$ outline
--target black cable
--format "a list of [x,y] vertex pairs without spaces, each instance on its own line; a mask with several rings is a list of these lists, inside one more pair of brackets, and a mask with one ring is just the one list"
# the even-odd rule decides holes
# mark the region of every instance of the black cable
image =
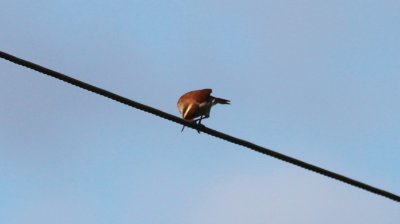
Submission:
[[98,94],[119,102],[155,115],[174,122],[181,124],[208,134],[213,136],[248,148],[261,153],[284,161],[303,168],[340,181],[365,190],[370,192],[393,200],[400,203],[400,196],[394,194],[389,192],[372,186],[339,174],[299,160],[260,146],[252,143],[200,125],[186,121],[178,117],[140,103],[134,101],[97,87],[49,69],[25,60],[16,57],[7,53],[0,51],[0,57],[22,66],[24,66],[39,72],[50,76],[84,89]]

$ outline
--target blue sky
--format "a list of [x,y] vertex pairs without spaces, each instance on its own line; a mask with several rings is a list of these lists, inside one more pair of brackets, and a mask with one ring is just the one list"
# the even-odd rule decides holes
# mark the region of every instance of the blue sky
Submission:
[[[205,125],[395,193],[400,195],[400,106],[398,102],[400,95],[400,1],[316,1],[310,0],[250,1],[122,1],[52,1],[44,0],[30,1],[2,0],[0,10],[0,49],[129,98],[177,115],[176,101],[185,91],[212,87],[214,95],[231,100],[232,105],[215,107]],[[295,223],[398,223],[400,219],[399,204],[386,199],[243,148],[188,129],[181,133],[180,126],[61,82],[0,59],[0,198],[0,222],[9,224],[28,223]]]

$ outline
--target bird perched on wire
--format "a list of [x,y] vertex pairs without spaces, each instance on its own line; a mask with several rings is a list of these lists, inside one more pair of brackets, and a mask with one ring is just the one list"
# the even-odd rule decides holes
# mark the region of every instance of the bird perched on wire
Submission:
[[[229,100],[224,99],[211,96],[212,89],[204,89],[200,90],[196,90],[188,92],[182,95],[179,99],[177,104],[179,110],[182,115],[182,118],[188,121],[194,122],[198,122],[198,124],[201,124],[202,119],[209,118],[210,114],[211,107],[217,104],[230,104]],[[183,126],[181,132],[184,130],[185,126]]]

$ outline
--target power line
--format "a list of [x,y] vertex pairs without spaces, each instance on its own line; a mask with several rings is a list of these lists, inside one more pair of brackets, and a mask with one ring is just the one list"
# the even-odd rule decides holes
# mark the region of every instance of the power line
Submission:
[[342,175],[325,169],[288,156],[272,150],[268,149],[247,141],[226,134],[194,123],[188,122],[180,118],[149,106],[142,104],[116,94],[100,88],[81,81],[41,66],[14,56],[4,52],[0,51],[0,57],[14,63],[34,70],[84,89],[95,93],[119,102],[135,108],[174,122],[181,124],[208,134],[215,137],[243,146],[263,154],[268,155],[303,168],[337,180],[362,189],[381,196],[388,198],[397,202],[400,202],[400,196],[394,194]]

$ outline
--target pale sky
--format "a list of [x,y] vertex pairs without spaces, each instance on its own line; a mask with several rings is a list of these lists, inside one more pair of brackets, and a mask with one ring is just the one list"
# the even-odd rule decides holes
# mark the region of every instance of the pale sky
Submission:
[[[204,124],[209,127],[361,181],[400,195],[400,43],[400,1],[339,0],[335,1],[296,0],[198,1],[143,1],[0,0],[0,50],[7,52],[148,105],[179,116],[176,103],[181,94],[194,89],[213,88],[213,95],[231,100],[230,106],[216,106]],[[332,223],[397,224],[400,220],[400,207],[398,203],[249,150],[189,129],[181,133],[181,126],[126,106],[0,59],[0,223],[14,224],[31,223],[118,223],[172,223],[227,223],[328,224]]]

